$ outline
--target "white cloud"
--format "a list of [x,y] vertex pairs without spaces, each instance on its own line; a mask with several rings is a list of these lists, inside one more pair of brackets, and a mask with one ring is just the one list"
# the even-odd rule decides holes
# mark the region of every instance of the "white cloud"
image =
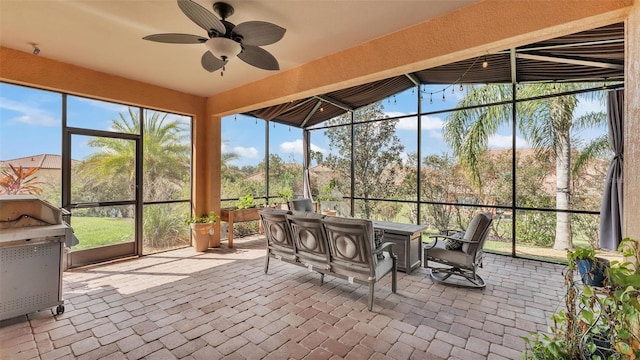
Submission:
[[[495,134],[490,136],[488,140],[488,147],[491,149],[506,149],[511,148],[512,144],[512,135],[505,135]],[[526,140],[520,137],[516,137],[516,148],[528,148],[530,147]]]
[[443,139],[443,135],[441,131],[437,130],[431,130],[427,133],[429,137],[437,139]]
[[395,127],[399,130],[417,130],[417,120],[416,116],[410,116],[412,117],[408,117],[400,119]]
[[233,152],[237,154],[239,156],[243,158],[258,158],[259,152],[258,154],[258,150],[254,147],[245,147],[237,146],[233,148]]
[[398,117],[406,115],[406,113],[397,111],[388,111],[384,112],[385,117],[389,118]]
[[[299,154],[303,154],[303,143],[302,139],[298,139],[291,142],[284,142],[279,145],[280,152],[286,153]],[[320,147],[312,143],[310,145],[311,150],[316,151],[326,154],[327,150]]]
[[[423,116],[421,117],[422,121],[422,130],[430,131],[433,130],[439,130],[443,128],[444,123],[439,117]],[[417,119],[415,115],[410,117],[400,119],[397,125],[397,129],[404,130],[417,130]]]
[[61,124],[61,120],[57,118],[46,110],[38,108],[36,104],[32,104],[20,102],[5,98],[0,98],[0,108],[19,113],[21,114],[11,119],[11,121],[32,125],[43,126],[47,127],[60,126]]
[[301,154],[303,153],[303,143],[301,139],[300,139],[290,142],[284,142],[279,145],[279,148],[280,152],[286,153]]
[[437,117],[426,116],[422,116],[422,129],[425,130],[440,130],[443,128],[444,124],[443,120],[441,118]]

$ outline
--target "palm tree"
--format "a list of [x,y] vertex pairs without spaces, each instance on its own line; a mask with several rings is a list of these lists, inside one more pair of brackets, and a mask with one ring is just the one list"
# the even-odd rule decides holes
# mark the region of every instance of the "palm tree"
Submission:
[[[167,119],[168,114],[156,112],[146,112],[143,133],[144,200],[148,201],[159,200],[167,200],[171,192],[180,192],[188,178],[190,165],[189,160],[190,145],[184,141],[183,129],[179,121]],[[135,187],[135,148],[134,141],[102,137],[92,138],[88,143],[89,146],[101,150],[91,154],[81,165],[79,171],[93,179],[95,184],[106,189],[118,188],[132,194]],[[129,108],[127,115],[119,113],[119,118],[112,120],[112,129],[117,132],[139,134],[140,130],[139,112]]]
[[[589,113],[574,120],[574,112],[579,101],[578,95],[569,95],[532,100],[518,103],[516,112],[518,130],[535,150],[537,155],[550,157],[556,161],[556,209],[568,211],[570,203],[571,179],[571,135],[573,131],[603,123],[606,119],[602,113]],[[487,147],[489,137],[497,132],[500,126],[511,122],[512,116],[511,106],[498,105],[481,108],[473,108],[456,111],[450,115],[444,129],[444,138],[452,147],[461,164],[467,169],[475,186],[482,192],[482,182],[479,171],[480,157]],[[459,108],[480,104],[511,100],[511,86],[493,84],[470,88],[467,94],[458,104]],[[549,94],[553,91],[563,92],[586,88],[589,84],[559,84],[552,87],[547,84],[532,84],[518,92],[520,98],[534,98]],[[566,212],[556,212],[556,236],[553,249],[572,248],[571,225],[571,214]]]

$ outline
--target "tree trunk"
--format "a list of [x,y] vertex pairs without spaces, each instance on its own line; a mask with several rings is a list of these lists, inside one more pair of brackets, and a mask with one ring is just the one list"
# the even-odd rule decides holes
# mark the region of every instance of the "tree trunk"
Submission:
[[[571,150],[568,130],[559,136],[559,140],[556,145],[556,208],[560,210],[568,210],[570,205],[571,168]],[[573,247],[572,241],[571,222],[571,214],[563,212],[556,212],[556,235],[553,248],[559,250],[565,249]]]

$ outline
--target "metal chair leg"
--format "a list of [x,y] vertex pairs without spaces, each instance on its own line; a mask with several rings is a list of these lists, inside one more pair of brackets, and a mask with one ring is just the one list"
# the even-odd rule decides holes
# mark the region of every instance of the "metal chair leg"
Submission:
[[394,259],[392,264],[392,292],[395,293],[396,293],[397,287],[397,268],[396,259]]
[[267,253],[265,259],[265,263],[264,272],[266,275],[268,271],[269,261],[270,255],[269,257],[269,252],[267,249]]

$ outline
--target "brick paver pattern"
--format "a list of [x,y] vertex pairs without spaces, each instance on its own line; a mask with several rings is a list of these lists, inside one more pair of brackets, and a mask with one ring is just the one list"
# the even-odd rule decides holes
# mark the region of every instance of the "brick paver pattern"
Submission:
[[236,241],[234,249],[220,248],[197,254],[191,247],[134,259],[68,271],[63,274],[66,313],[55,317],[47,310],[0,322],[0,358],[5,359],[286,359],[520,359],[525,345],[521,337],[547,329],[549,316],[560,307],[564,291],[562,273],[564,266],[498,255],[487,255],[480,273],[489,285],[483,290],[446,286],[432,282],[426,269],[415,270],[410,276],[398,271],[398,294],[392,294],[389,275],[376,288],[373,312],[367,310],[367,287],[329,276],[321,286],[319,273],[272,259],[268,275],[263,272],[265,250],[263,237],[250,237]]

